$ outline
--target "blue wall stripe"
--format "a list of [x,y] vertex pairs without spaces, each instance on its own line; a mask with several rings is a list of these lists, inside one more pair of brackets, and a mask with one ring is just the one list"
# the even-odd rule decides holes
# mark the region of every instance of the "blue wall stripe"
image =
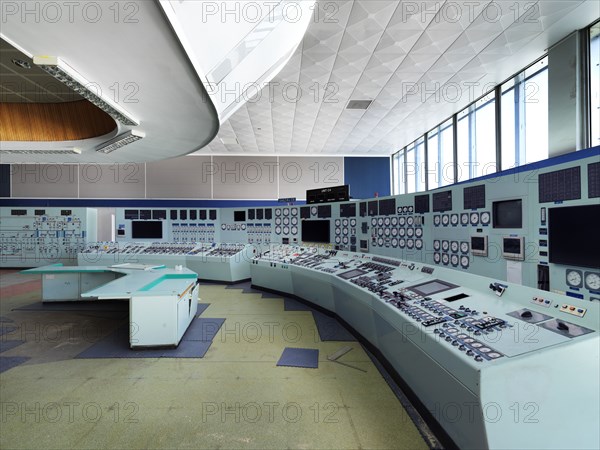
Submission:
[[383,157],[345,157],[344,162],[345,184],[349,185],[351,198],[358,199],[372,198],[376,196],[382,197],[391,195],[390,186],[390,169],[391,159]]
[[[246,207],[251,208],[253,207],[284,206],[288,203],[279,203],[278,201],[260,200],[184,200],[180,199],[172,200],[142,199],[0,199],[0,206],[27,206],[31,207],[36,206],[55,207],[59,206],[72,207],[119,207],[123,208],[128,207],[161,208],[219,208]],[[304,205],[306,201],[299,201],[292,203],[295,205]]]

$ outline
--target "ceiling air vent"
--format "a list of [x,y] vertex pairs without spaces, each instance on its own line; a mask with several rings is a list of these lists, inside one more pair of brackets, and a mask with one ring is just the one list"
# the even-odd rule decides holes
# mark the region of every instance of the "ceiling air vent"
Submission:
[[70,149],[4,149],[0,150],[0,154],[16,154],[43,155],[71,154],[81,154],[81,150],[77,148]]
[[370,106],[373,101],[374,100],[350,100],[347,105],[346,109],[351,110],[366,110]]
[[220,138],[222,144],[227,145],[239,145],[239,141],[235,138]]

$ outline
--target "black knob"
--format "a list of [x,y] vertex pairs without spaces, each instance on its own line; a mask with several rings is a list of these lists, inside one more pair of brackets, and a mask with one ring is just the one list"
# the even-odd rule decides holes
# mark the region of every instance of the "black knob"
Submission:
[[522,312],[520,316],[523,318],[531,318],[533,315],[531,311],[527,310],[526,310]]

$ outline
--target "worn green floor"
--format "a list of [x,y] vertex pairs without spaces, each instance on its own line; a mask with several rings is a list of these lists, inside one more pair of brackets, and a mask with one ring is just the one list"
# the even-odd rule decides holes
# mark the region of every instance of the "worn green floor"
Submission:
[[[26,339],[26,343],[5,352],[0,356],[30,356],[31,360],[0,375],[1,422],[0,448],[302,448],[353,448],[424,449],[428,447],[404,409],[358,342],[321,342],[311,313],[306,311],[285,312],[282,299],[262,298],[260,294],[247,293],[217,285],[202,285],[201,291],[202,302],[211,304],[202,317],[224,317],[226,321],[203,359],[71,359],[101,335],[109,334],[121,321],[96,313],[11,311],[16,307],[39,300],[39,290],[13,295],[4,295],[0,302],[0,315],[12,319],[18,329],[0,339]],[[285,347],[319,348],[319,369],[277,367],[276,363]],[[348,344],[354,349],[339,360],[361,368],[365,372],[327,361],[326,356]],[[3,286],[19,275],[3,272]]]

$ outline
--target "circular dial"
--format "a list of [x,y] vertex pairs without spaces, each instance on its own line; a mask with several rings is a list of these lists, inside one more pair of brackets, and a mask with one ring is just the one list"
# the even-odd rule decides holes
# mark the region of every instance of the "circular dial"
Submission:
[[379,228],[378,230],[378,234],[379,236],[383,236],[384,233],[384,229],[383,228]]
[[461,266],[464,268],[468,268],[470,263],[469,258],[468,256],[462,256],[461,259]]
[[462,215],[461,213],[461,224],[465,226],[469,224],[469,215],[467,213],[463,213]]
[[377,220],[376,218],[372,218],[371,220],[371,224],[372,226],[376,226],[377,224]]
[[566,280],[568,285],[574,287],[580,287],[582,283],[583,279],[581,272],[577,270],[567,270],[566,276]]
[[335,242],[336,244],[340,244],[341,242],[341,236],[336,236],[335,238]]
[[222,224],[221,227],[222,230],[226,230],[226,226],[227,228],[226,224]]
[[448,226],[450,220],[448,215],[446,214],[445,213],[442,217],[442,223],[444,226]]
[[296,225],[298,224],[298,218],[296,217],[292,217],[291,222],[291,224],[295,226]]
[[435,215],[437,216],[434,216],[434,224],[435,226],[439,226],[440,224],[440,220],[441,220],[439,215]]
[[449,259],[450,259],[448,254],[443,254],[442,259],[442,261],[444,265],[448,265],[449,263]]
[[457,253],[459,249],[459,243],[455,241],[452,241],[451,244],[451,250],[453,253]]
[[347,228],[342,228],[342,234],[344,235],[348,235],[349,233],[349,229]]
[[414,248],[414,241],[412,239],[408,239],[407,242],[407,247],[410,249]]
[[311,215],[317,215],[318,209],[316,206],[312,206],[310,212],[311,210]]
[[383,247],[384,243],[384,242],[383,238],[379,238],[377,242],[379,247]]
[[400,229],[399,230],[399,235],[402,237],[406,236],[406,229],[402,228]]
[[397,207],[397,214],[401,214],[402,212],[402,207]]
[[349,222],[348,219],[343,219],[342,222],[342,226],[347,227],[348,227]]
[[285,226],[284,225],[283,232],[286,235],[290,234],[289,233],[289,227]]
[[439,251],[441,247],[441,242],[439,240],[435,240],[433,244],[434,249],[435,251]]
[[586,289],[597,291],[600,290],[600,275],[599,273],[595,273],[591,272],[593,273],[586,273],[585,278]]
[[393,217],[391,220],[391,225],[395,227],[398,225],[398,219],[397,217]]
[[343,244],[346,245],[348,244],[349,240],[349,239],[347,236],[343,236],[342,239]]
[[399,243],[400,248],[405,248],[406,246],[406,241],[405,239],[401,239],[400,238]]
[[490,223],[490,218],[491,220],[490,213],[488,212],[485,212],[481,213],[481,221],[483,225],[489,225]]
[[334,221],[336,227],[340,227],[341,225],[341,221],[340,219],[336,219],[335,222]]
[[293,235],[297,235],[298,231],[298,228],[296,226],[292,226],[291,231]]
[[298,208],[292,208],[292,214],[293,216],[297,216],[298,214]]
[[452,226],[457,226],[459,222],[459,218],[458,214],[452,214],[451,218],[451,222]]
[[419,250],[421,250],[423,247],[423,241],[421,239],[417,239],[415,242],[415,248]]
[[435,253],[434,256],[434,262],[437,264],[439,264],[441,260],[441,256],[440,253]]
[[409,237],[413,237],[414,235],[414,229],[412,228],[408,228],[407,231],[407,236]]
[[396,228],[392,228],[391,232],[394,237],[398,235],[398,229]]
[[413,226],[414,224],[414,218],[412,217],[408,217],[407,221],[407,225],[409,226]]
[[283,215],[285,216],[289,216],[290,214],[290,209],[288,208],[284,208],[283,211]]
[[280,217],[276,217],[275,220],[275,224],[277,225],[281,225],[282,219]]
[[477,225],[479,222],[479,214],[475,212],[470,214],[470,221],[471,225]]
[[461,242],[461,244],[460,248],[462,253],[468,253],[469,251],[469,243],[467,242]]
[[449,242],[447,241],[443,241],[442,244],[442,249],[445,253],[446,252],[449,250]]
[[281,227],[277,226],[275,228],[275,234],[280,235],[281,233]]
[[384,219],[384,223],[386,227],[389,227],[390,225],[391,220],[389,219],[391,218],[387,217]]
[[399,225],[401,226],[405,226],[406,224],[406,219],[404,217],[400,217],[402,218],[399,218]]
[[423,230],[422,228],[419,228],[415,229],[415,235],[417,238],[421,238],[423,235]]
[[452,255],[451,258],[451,264],[454,266],[458,266],[459,260],[459,259],[458,255]]
[[[391,230],[389,228],[385,228],[385,236],[388,237],[391,235]],[[347,229],[346,230],[347,232]]]
[[408,212],[411,213],[413,213],[414,209],[414,208],[413,206],[409,206],[408,208]]
[[340,235],[341,233],[341,228],[337,227],[336,229],[335,227],[335,233],[336,235]]
[[277,208],[275,211],[275,216],[281,216],[282,212],[280,208]]
[[357,223],[356,218],[355,220],[354,218],[350,220],[350,226],[352,227],[356,227]]
[[241,224],[241,230],[246,230],[246,224],[244,223],[245,224]]
[[289,217],[284,217],[283,220],[283,225],[287,226],[288,224],[289,226],[290,221]]
[[383,218],[379,218],[377,221],[377,222],[379,226],[383,226],[384,224],[384,220]]
[[398,246],[398,239],[394,238],[391,240],[391,244],[393,248],[397,248]]

